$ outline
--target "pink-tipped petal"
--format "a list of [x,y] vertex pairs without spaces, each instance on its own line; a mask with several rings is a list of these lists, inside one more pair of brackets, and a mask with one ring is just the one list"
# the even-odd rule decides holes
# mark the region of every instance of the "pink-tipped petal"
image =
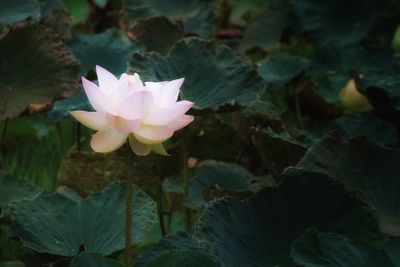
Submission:
[[96,71],[99,84],[99,86],[103,92],[111,91],[116,84],[117,84],[118,80],[114,75],[105,69],[97,65],[96,66]]
[[104,115],[101,113],[97,112],[93,112],[83,111],[78,110],[76,111],[71,111],[70,113],[74,118],[87,127],[96,130],[101,130],[107,128],[108,124],[108,120],[106,115]]
[[128,136],[128,134],[121,133],[111,128],[107,129],[101,130],[92,136],[92,137],[90,145],[95,152],[102,153],[108,153],[116,150],[122,146],[125,142]]
[[160,108],[152,111],[144,120],[143,123],[151,125],[167,125],[171,123],[184,115],[193,105],[193,103],[189,101],[180,101],[176,103],[175,103],[169,107],[164,108]]
[[160,101],[160,105],[163,106],[167,106],[177,101],[177,99],[179,95],[179,90],[182,85],[184,81],[184,78],[180,78],[175,80],[169,81],[164,84],[163,85],[162,89],[162,93]]
[[166,126],[153,126],[142,124],[141,125],[134,133],[135,137],[141,142],[145,144],[155,144],[160,143],[170,138],[173,134],[173,130]]
[[193,122],[194,118],[194,116],[188,115],[183,115],[183,116],[169,124],[168,126],[174,131],[180,130],[181,129],[185,127],[192,122]]
[[82,84],[89,101],[93,108],[95,110],[99,112],[107,112],[112,111],[112,103],[111,103],[109,98],[92,82],[88,80],[84,77],[82,77]]
[[152,151],[157,154],[165,156],[169,156],[169,155],[165,149],[162,143],[157,144],[149,145],[149,146],[151,150]]
[[154,102],[158,102],[160,99],[161,92],[163,84],[164,83],[156,82],[145,82],[145,90],[151,92],[156,101]]
[[129,143],[132,150],[136,155],[141,156],[145,156],[149,154],[150,154],[151,150],[148,145],[144,144],[140,142],[135,138],[133,134],[130,134],[129,137]]
[[141,119],[138,119],[128,120],[121,117],[115,116],[109,116],[109,124],[112,126],[110,127],[122,133],[128,134],[132,132],[138,128],[141,122]]
[[136,91],[143,90],[144,87],[139,75],[136,73],[132,74],[134,75],[129,75],[124,73],[124,74],[121,75],[120,80],[123,81],[127,81],[132,84],[134,88]]
[[133,119],[142,118],[148,114],[152,108],[154,101],[153,95],[148,91],[140,91],[132,94],[122,100],[118,106],[119,108],[119,113],[121,117],[128,119]]
[[128,96],[134,92],[133,86],[127,81],[120,81],[119,83],[114,89],[112,93],[112,99],[116,106],[119,106],[121,101]]

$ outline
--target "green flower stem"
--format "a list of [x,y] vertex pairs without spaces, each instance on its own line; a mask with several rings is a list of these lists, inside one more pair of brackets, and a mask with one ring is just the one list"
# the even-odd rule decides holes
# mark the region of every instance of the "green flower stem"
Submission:
[[296,90],[294,90],[294,100],[296,116],[298,123],[300,129],[304,130],[305,128],[303,120],[303,118],[300,107],[299,92]]
[[[166,194],[168,201],[169,208],[168,212],[167,227],[167,233],[169,233],[171,228],[173,215],[174,213],[177,202],[177,193],[166,193]],[[168,197],[170,196],[168,195],[172,195],[172,199]]]
[[3,162],[4,145],[4,141],[6,134],[8,126],[9,119],[7,118],[4,123],[4,124],[0,139],[0,163],[2,166]]
[[163,211],[163,203],[162,199],[161,199],[158,204],[159,208],[159,216],[160,230],[163,237],[165,237],[167,234],[165,226],[164,214],[165,215]]
[[81,124],[78,122],[77,121],[76,128],[76,135],[77,149],[80,153],[81,150]]
[[[183,179],[184,197],[187,199],[189,196],[189,185],[188,164],[188,159],[187,138],[187,128],[184,128],[182,132],[182,156],[183,160],[182,175]],[[187,207],[186,212],[186,223],[187,229],[191,229],[191,211]]]
[[[129,170],[127,177],[126,186],[126,197],[125,224],[125,266],[128,267],[132,267],[133,263],[132,261],[133,259],[131,247],[132,243],[132,227],[133,221],[132,217],[133,211],[133,206],[132,202],[133,198],[133,184],[134,186],[133,179],[134,179],[133,175],[133,171]],[[129,147],[128,154],[129,152],[129,163],[134,163],[134,159],[133,152],[132,152]]]

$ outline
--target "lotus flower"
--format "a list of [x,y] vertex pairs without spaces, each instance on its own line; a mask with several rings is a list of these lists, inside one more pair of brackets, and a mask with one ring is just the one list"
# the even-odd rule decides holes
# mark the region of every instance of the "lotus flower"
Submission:
[[194,117],[185,114],[194,104],[189,101],[177,101],[180,88],[185,78],[161,82],[147,82],[143,84],[138,74],[122,74],[119,80],[112,74],[100,66],[96,66],[99,87],[82,76],[82,84],[90,103],[95,111],[91,112],[83,111],[71,111],[71,115],[84,125],[98,131],[92,137],[90,145],[95,152],[105,153],[114,151],[121,147],[128,139],[134,153],[141,156],[147,155],[152,151],[159,154],[168,155],[162,143],[171,137],[174,132],[186,126],[193,121]]

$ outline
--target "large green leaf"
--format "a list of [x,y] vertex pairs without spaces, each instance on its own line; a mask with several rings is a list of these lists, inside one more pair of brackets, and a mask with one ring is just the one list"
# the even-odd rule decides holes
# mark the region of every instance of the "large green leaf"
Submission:
[[257,15],[251,18],[246,29],[243,34],[243,38],[238,47],[239,51],[245,51],[255,47],[258,47],[263,49],[267,49],[276,47],[280,42],[281,36],[285,27],[289,25],[288,13],[288,9],[281,7],[283,8],[267,8],[261,12]]
[[77,79],[77,75],[79,70],[79,65],[73,56],[60,39],[53,35],[52,32],[33,24],[16,25],[7,33],[0,38],[0,59],[2,63],[0,69],[0,119],[11,118],[17,116],[22,112],[31,104],[39,105],[51,103],[54,98],[72,96],[79,88],[79,84]]
[[[6,134],[3,143],[2,151],[3,157],[1,162],[3,170],[8,174],[25,179],[31,183],[47,190],[55,190],[57,184],[56,177],[62,159],[68,150],[70,150],[76,141],[76,124],[71,121],[62,121],[56,125],[42,114],[34,114],[36,115],[20,117],[8,120]],[[82,128],[81,133],[82,137],[88,138],[90,130]]]
[[[86,252],[94,252],[107,255],[124,248],[124,241],[125,183],[113,183],[102,191],[82,200],[71,199],[55,193],[44,193],[32,200],[26,200],[9,204],[8,211],[11,215],[14,231],[26,246],[38,251],[57,255],[72,256],[77,254],[82,244]],[[156,209],[156,204],[143,192],[135,186],[133,200],[133,221],[132,232],[133,243],[137,244],[143,240],[157,218]]]
[[172,49],[168,56],[164,57],[157,53],[140,54],[138,53],[134,54],[129,64],[129,72],[136,72],[140,74],[145,81],[155,81],[170,80],[178,78],[185,77],[185,81],[182,87],[181,96],[184,99],[194,101],[194,109],[203,109],[210,108],[214,110],[223,105],[231,104],[232,105],[236,103],[243,105],[256,101],[258,95],[264,88],[263,84],[252,68],[251,62],[247,59],[235,53],[227,47],[223,46],[219,46],[212,42],[205,41],[197,38],[187,38],[177,43]]
[[[214,199],[222,195],[232,194],[240,196],[242,192],[245,195],[251,195],[252,192],[256,192],[261,189],[260,178],[253,175],[247,170],[236,164],[208,160],[201,163],[196,169],[193,177],[190,183],[189,190],[189,196],[185,204],[192,208],[199,208],[206,204],[208,200]],[[169,177],[163,181],[163,190],[167,192],[183,193],[183,183],[181,177]]]
[[287,134],[278,134],[269,128],[264,130],[258,130],[254,132],[255,136],[254,141],[269,172],[274,178],[278,179],[282,171],[287,167],[296,165],[301,158],[307,150],[305,146],[292,138]]
[[238,191],[250,191],[257,192],[260,188],[259,184],[257,184],[257,178],[244,168],[236,164],[214,161],[208,160],[203,162],[197,167],[195,172],[194,179],[201,184],[206,187],[214,186],[214,187],[225,190]]
[[301,266],[314,267],[337,266],[356,267],[360,266],[369,267],[383,266],[388,267],[396,267],[383,250],[379,250],[365,244],[359,242],[355,242],[349,239],[334,233],[321,233],[314,229],[309,229],[301,235],[299,239],[294,242],[292,246],[291,253],[293,260]]
[[373,138],[385,145],[395,145],[397,142],[397,131],[395,127],[390,124],[375,117],[371,115],[360,115],[358,116],[344,116],[337,119],[332,122],[330,128],[333,130],[337,130],[340,132],[344,139],[348,139],[356,135],[365,135]]
[[141,255],[136,262],[136,267],[162,267],[185,266],[201,267],[205,266],[210,267],[215,267],[220,266],[215,263],[201,246],[200,243],[189,234],[185,232],[178,232],[177,234],[166,238],[161,241],[150,250]]
[[379,108],[385,108],[389,107],[396,110],[400,110],[400,80],[398,77],[398,73],[393,72],[369,71],[359,76],[356,80],[357,87],[362,93],[366,95],[370,102],[375,106]]
[[207,117],[196,117],[193,123],[184,130],[188,132],[188,147],[189,155],[201,159],[211,159],[230,162],[234,162],[240,152],[240,145],[236,137],[236,130],[231,126],[223,123],[214,116]]
[[230,21],[231,21],[236,24],[241,25],[245,25],[246,23],[246,17],[253,13],[255,13],[261,10],[264,10],[267,6],[275,3],[281,1],[279,0],[233,0],[230,2],[232,5],[232,9],[230,15]]
[[42,192],[42,190],[21,179],[8,175],[0,173],[0,208],[9,203],[13,201],[18,201],[27,198],[33,198],[38,195]]
[[134,25],[130,31],[135,37],[135,38],[143,43],[146,47],[148,51],[155,51],[160,53],[164,55],[168,53],[169,49],[174,45],[176,41],[184,37],[181,27],[177,24],[170,21],[165,17],[153,17],[148,19],[139,21],[138,23]]
[[69,267],[120,267],[124,266],[122,265],[118,262],[117,261],[105,258],[100,254],[83,252],[73,258]]
[[162,0],[123,0],[126,14],[126,19],[129,24],[133,24],[140,20],[157,16],[165,16],[174,21],[182,21],[185,33],[197,33],[201,35],[208,35],[215,31],[215,17],[214,10],[216,6],[213,0],[174,0],[166,2]]
[[391,260],[395,265],[397,267],[399,267],[400,265],[400,239],[398,238],[396,238],[391,240],[384,245],[384,249],[386,253]]
[[345,45],[357,42],[364,37],[374,24],[377,18],[377,6],[375,0],[355,0],[351,1],[341,0],[329,0],[325,1],[311,0],[296,0],[292,2],[294,10],[300,20],[303,30],[311,35],[312,39],[322,45],[333,44]]
[[344,183],[346,187],[356,192],[361,199],[372,207],[375,211],[382,231],[391,235],[400,236],[400,231],[399,223],[400,219],[400,151],[396,149],[385,148],[369,139],[360,137],[352,139],[347,143],[343,142],[339,137],[333,135],[329,135],[319,140],[315,145],[313,145],[301,160],[298,166],[317,172],[323,173]]
[[49,118],[55,121],[60,121],[66,117],[68,117],[70,111],[78,110],[93,111],[93,109],[83,89],[82,88],[74,95],[66,99],[55,101],[53,105],[51,110],[48,113]]
[[295,169],[288,169],[284,174],[286,181],[277,188],[261,190],[254,198],[241,202],[227,199],[214,202],[207,206],[196,230],[196,235],[221,266],[263,266],[267,267],[278,266],[296,266],[292,261],[289,254],[291,243],[302,233],[311,226],[323,231],[333,231],[360,240],[374,241],[379,235],[377,226],[371,211],[357,199],[349,194],[341,184],[324,175]]
[[38,0],[2,0],[0,3],[0,25],[10,25],[15,23],[26,19],[29,17],[36,19],[40,16],[40,8]]
[[115,29],[109,29],[104,32],[96,34],[80,34],[74,37],[69,43],[70,48],[75,55],[81,62],[83,68],[82,71],[84,75],[98,64],[114,74],[119,75],[126,71],[127,65],[129,58],[133,52],[139,49],[121,32]]
[[280,82],[281,83],[289,81],[301,73],[305,70],[310,66],[310,61],[305,58],[285,53],[276,53],[267,58],[265,62],[261,63],[260,67],[258,68],[258,72],[260,76],[264,78],[267,82],[276,83]]

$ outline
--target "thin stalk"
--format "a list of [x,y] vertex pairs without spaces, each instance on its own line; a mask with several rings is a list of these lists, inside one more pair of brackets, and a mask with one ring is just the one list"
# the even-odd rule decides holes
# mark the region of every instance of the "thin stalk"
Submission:
[[300,129],[304,130],[305,128],[302,115],[301,113],[300,104],[298,93],[295,89],[294,92],[294,98],[295,106],[296,116],[299,126]]
[[0,163],[3,163],[3,159],[4,145],[4,141],[6,134],[8,126],[9,119],[7,118],[4,123],[3,129],[2,132],[0,139]]
[[159,203],[159,220],[161,233],[163,237],[165,237],[167,233],[166,232],[164,217],[163,207],[162,198]]
[[177,201],[177,195],[176,193],[172,193],[172,199],[171,203],[169,203],[168,217],[167,220],[167,233],[171,232],[170,231],[172,222],[173,214],[174,213]]
[[[133,220],[132,216],[133,212],[133,184],[133,171],[129,171],[128,176],[127,174],[126,189],[126,197],[125,224],[125,266],[128,267],[132,267],[133,263],[133,259],[131,247],[132,243],[132,228]],[[134,157],[132,153],[129,148],[128,152],[130,156],[130,163],[134,164]]]
[[80,152],[81,150],[81,125],[78,121],[76,124],[76,137],[77,147],[77,151]]
[[[182,154],[183,162],[182,173],[183,181],[184,195],[185,199],[188,199],[189,195],[189,185],[188,164],[188,159],[187,138],[187,129],[183,129],[182,136]],[[190,231],[191,225],[191,213],[190,209],[186,208],[186,223],[187,229],[189,229]]]

